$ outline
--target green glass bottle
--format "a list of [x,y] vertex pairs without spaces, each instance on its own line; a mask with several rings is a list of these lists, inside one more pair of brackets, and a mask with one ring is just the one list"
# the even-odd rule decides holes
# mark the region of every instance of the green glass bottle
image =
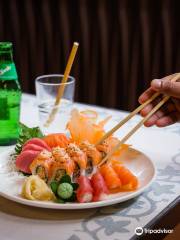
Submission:
[[19,133],[19,122],[20,110],[21,92],[15,65],[13,59],[12,43],[8,42],[0,42],[0,145],[8,145],[16,143]]

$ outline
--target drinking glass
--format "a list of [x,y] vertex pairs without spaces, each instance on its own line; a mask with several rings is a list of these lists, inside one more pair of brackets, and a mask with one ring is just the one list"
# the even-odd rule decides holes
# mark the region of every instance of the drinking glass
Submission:
[[[69,76],[66,83],[62,83],[63,75],[59,74],[52,74],[50,75],[44,75],[36,78],[35,83],[38,108],[39,118],[39,125],[43,133],[47,134],[52,133],[65,132],[66,130],[66,125],[70,117],[70,113],[72,109],[73,105],[74,98],[75,82],[75,78]],[[48,127],[45,124],[54,106],[59,87],[63,87],[61,86],[64,85],[64,91],[59,105],[57,106],[58,110],[53,121],[52,121]]]

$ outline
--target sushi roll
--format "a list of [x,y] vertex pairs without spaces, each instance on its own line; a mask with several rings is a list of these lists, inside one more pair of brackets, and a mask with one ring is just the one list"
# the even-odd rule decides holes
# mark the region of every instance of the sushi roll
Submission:
[[138,178],[134,175],[131,173],[131,171],[121,164],[113,164],[113,168],[121,181],[122,185],[121,187],[124,191],[125,190],[129,191],[137,189],[138,185]]
[[[101,144],[97,145],[97,149],[101,152],[102,156],[103,159],[116,145],[120,143],[120,140],[117,138],[112,136],[108,138]],[[113,155],[111,156],[110,161],[111,159],[120,160],[120,158],[123,152],[127,150],[129,146],[130,145],[124,144],[122,144],[119,149],[115,151]]]
[[66,165],[67,164],[63,164],[60,162],[54,161],[52,165],[51,166],[49,176],[49,182],[48,180],[49,185],[52,181],[60,181],[63,176],[67,174]]
[[61,166],[66,169],[66,173],[71,177],[72,177],[75,167],[75,163],[74,162],[67,153],[65,149],[63,148],[57,147],[52,149],[52,154],[55,160],[59,165],[60,166]]
[[109,190],[113,190],[121,187],[122,183],[121,185],[121,180],[119,178],[117,174],[113,168],[110,164],[105,164],[100,167],[100,172],[102,175]]
[[51,152],[47,151],[48,150],[43,150],[33,161],[30,166],[30,168],[32,175],[37,175],[46,182],[48,181],[49,173],[52,163],[53,165],[54,160],[52,156]]
[[55,161],[59,162],[63,164],[67,162],[69,159],[70,161],[70,158],[65,149],[64,148],[56,147],[52,149],[52,154],[55,160]]
[[91,185],[91,183],[87,176],[80,175],[82,176],[78,177],[77,182],[79,185],[79,186],[76,193],[78,202],[80,203],[84,203],[91,202],[93,198],[93,189]]
[[93,171],[94,169],[94,173],[96,171],[96,167],[100,161],[102,159],[101,154],[96,148],[95,146],[91,144],[87,141],[85,141],[81,143],[79,147],[80,147],[80,148],[87,156],[87,161],[86,174],[91,174]]
[[110,153],[111,147],[109,144],[108,140],[104,140],[102,144],[97,145],[96,149],[97,147],[97,149],[101,154],[101,158],[104,158],[108,153],[109,151]]
[[94,174],[93,175],[91,179],[91,183],[93,190],[93,201],[101,201],[106,199],[109,192],[108,188],[107,187],[104,179],[99,171],[98,171]]
[[75,179],[81,175],[85,175],[85,171],[87,166],[87,157],[85,153],[75,144],[73,143],[69,143],[66,149],[66,150],[71,159],[74,161],[75,165],[73,176],[74,180]]

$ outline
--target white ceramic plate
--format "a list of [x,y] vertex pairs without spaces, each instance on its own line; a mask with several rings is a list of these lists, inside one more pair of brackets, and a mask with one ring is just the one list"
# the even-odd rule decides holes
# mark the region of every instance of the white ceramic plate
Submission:
[[155,168],[152,161],[145,155],[137,150],[131,148],[123,154],[122,158],[126,166],[138,177],[139,181],[139,186],[136,191],[128,192],[122,192],[114,194],[109,195],[107,199],[103,201],[98,202],[84,203],[70,203],[62,204],[50,202],[37,201],[33,201],[27,200],[21,197],[20,193],[21,193],[22,184],[24,180],[25,176],[19,176],[15,170],[10,168],[9,163],[10,159],[11,159],[10,155],[12,151],[5,152],[0,155],[0,195],[6,198],[19,203],[31,206],[44,208],[59,209],[78,209],[93,208],[105,206],[114,204],[126,201],[133,198],[137,196],[147,189],[152,182],[155,176]]

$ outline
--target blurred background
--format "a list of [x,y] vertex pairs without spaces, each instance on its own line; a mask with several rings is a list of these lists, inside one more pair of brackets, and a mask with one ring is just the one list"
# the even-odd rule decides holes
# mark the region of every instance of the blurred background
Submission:
[[52,73],[63,73],[67,59],[74,41],[78,41],[80,45],[76,60],[71,75],[75,76],[77,81],[76,86],[76,101],[127,110],[131,110],[138,105],[137,100],[140,93],[149,86],[150,81],[154,78],[159,78],[175,72],[180,71],[180,16],[179,12],[180,6],[180,1],[172,0],[95,0],[23,0],[0,0],[0,41],[12,41],[14,45],[14,56],[23,92],[34,93],[34,81],[37,76]]

